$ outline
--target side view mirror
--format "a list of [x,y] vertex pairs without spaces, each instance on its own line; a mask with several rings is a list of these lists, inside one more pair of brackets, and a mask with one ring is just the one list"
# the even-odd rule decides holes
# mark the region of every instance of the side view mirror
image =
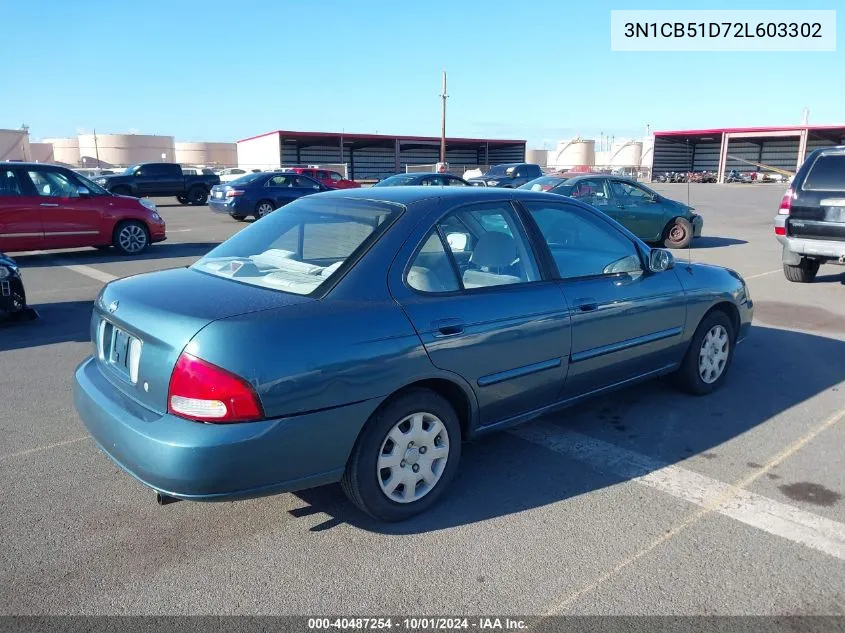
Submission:
[[82,186],[78,186],[76,192],[79,197],[87,197],[91,195],[91,194],[90,190],[86,187]]
[[658,273],[666,271],[674,267],[674,257],[668,250],[662,249],[651,249],[649,256],[649,270],[653,273]]

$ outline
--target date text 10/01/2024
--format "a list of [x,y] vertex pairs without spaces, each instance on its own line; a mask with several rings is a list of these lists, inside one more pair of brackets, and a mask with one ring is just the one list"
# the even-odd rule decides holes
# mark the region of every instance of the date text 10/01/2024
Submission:
[[519,630],[526,629],[528,625],[524,620],[507,618],[489,617],[468,618],[464,617],[448,618],[426,617],[392,618],[372,618],[350,617],[348,618],[309,618],[307,624],[309,630],[390,630],[395,629],[413,631],[446,630],[467,630],[471,629],[486,630]]
[[794,23],[776,22],[754,24],[745,22],[669,22],[659,23],[655,22],[643,23],[626,22],[624,26],[624,38],[719,38],[822,38],[822,23]]

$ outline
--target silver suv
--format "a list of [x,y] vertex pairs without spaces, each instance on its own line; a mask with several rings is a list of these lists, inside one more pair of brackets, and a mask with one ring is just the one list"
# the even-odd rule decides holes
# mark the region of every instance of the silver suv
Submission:
[[783,267],[785,276],[789,281],[807,283],[813,281],[822,263],[831,263],[845,265],[845,145],[814,150],[807,158],[796,174],[791,187],[784,193],[775,222],[775,235],[783,246]]

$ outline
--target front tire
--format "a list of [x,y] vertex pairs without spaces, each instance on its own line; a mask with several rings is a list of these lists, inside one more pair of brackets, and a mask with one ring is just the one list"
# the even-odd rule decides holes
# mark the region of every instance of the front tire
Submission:
[[673,220],[665,229],[663,242],[665,247],[671,249],[682,249],[688,247],[693,235],[693,226],[686,218],[678,217]]
[[441,395],[427,389],[413,389],[390,399],[371,416],[360,435],[349,459],[341,484],[350,501],[367,514],[382,521],[402,521],[425,511],[438,502],[453,479],[457,470],[461,452],[461,429],[454,409]]
[[813,282],[820,268],[820,262],[817,260],[811,260],[804,257],[797,266],[793,265],[783,264],[783,269],[786,279],[791,282],[800,283],[809,283]]
[[235,220],[241,222],[245,221],[246,217],[247,216],[241,215],[233,214],[229,217],[231,217]]
[[134,220],[121,222],[115,229],[113,239],[113,245],[116,250],[123,255],[137,255],[144,251],[149,245],[149,235],[146,227],[143,223]]
[[677,384],[682,389],[694,395],[706,395],[718,389],[724,381],[732,361],[736,338],[733,325],[729,316],[719,309],[708,314],[699,325],[693,337],[686,355],[676,375]]

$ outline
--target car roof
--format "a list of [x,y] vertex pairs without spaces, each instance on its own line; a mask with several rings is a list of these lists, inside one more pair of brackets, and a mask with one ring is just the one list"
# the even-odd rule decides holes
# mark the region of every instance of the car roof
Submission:
[[[41,168],[45,167],[65,169],[70,169],[61,165],[57,165],[49,163],[26,162],[10,161],[4,161],[0,163],[2,165],[12,167],[36,167]],[[106,168],[87,168],[90,169],[108,169]]]
[[446,203],[454,205],[466,203],[516,199],[555,200],[559,201],[559,196],[547,193],[516,189],[476,187],[457,187],[406,186],[402,187],[367,187],[355,189],[336,190],[315,194],[324,197],[370,200],[408,205],[424,200],[435,198],[441,198]]

